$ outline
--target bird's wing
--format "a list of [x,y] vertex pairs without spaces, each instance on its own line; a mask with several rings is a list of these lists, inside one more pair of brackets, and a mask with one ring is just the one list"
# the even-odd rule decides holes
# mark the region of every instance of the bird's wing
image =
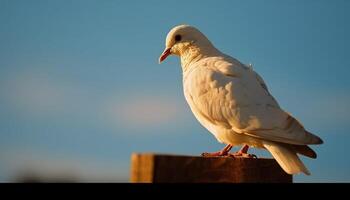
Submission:
[[212,58],[196,64],[201,66],[196,68],[195,75],[192,76],[188,85],[194,105],[201,115],[215,124],[219,124],[224,127],[233,129],[235,132],[266,140],[294,144],[312,144],[321,142],[318,137],[306,131],[301,124],[289,114],[282,110],[269,92],[263,80],[257,73],[241,64],[233,61],[222,58]]

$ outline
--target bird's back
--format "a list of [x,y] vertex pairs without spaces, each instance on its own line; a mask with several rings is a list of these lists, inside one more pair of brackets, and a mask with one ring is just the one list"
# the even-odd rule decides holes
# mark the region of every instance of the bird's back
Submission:
[[[236,60],[228,56],[217,56],[213,57],[207,57],[191,64],[187,73],[184,73],[184,91],[186,99],[198,120],[208,129],[212,132],[219,132],[227,129],[237,133],[242,134],[261,139],[286,143],[291,144],[306,144],[319,142],[319,138],[304,130],[303,126],[294,118],[280,108],[277,102],[270,93],[264,81],[255,71]],[[213,130],[213,127],[219,127],[221,130]]]

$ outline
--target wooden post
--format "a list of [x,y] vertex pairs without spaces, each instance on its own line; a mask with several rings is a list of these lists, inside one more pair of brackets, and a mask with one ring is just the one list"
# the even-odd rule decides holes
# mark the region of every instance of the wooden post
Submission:
[[131,182],[136,183],[245,183],[262,182],[260,183],[275,182],[292,183],[292,176],[284,172],[282,169],[274,159],[262,158],[242,158],[220,157],[181,156],[175,155],[143,154],[134,153],[131,157]]

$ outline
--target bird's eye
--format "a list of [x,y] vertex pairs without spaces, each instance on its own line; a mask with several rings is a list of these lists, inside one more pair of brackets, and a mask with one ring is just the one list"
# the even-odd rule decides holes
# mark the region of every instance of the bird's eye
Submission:
[[175,38],[176,43],[177,42],[181,41],[181,37],[182,39],[181,35],[176,35]]

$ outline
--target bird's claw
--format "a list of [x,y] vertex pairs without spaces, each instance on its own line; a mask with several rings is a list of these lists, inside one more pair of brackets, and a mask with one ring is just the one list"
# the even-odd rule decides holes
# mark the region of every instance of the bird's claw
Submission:
[[226,156],[229,154],[227,152],[223,152],[219,151],[221,152],[215,152],[211,153],[207,152],[202,153],[201,156],[206,157],[219,157]]
[[241,157],[246,158],[257,158],[257,156],[253,154],[244,153],[240,152],[235,152],[237,153],[232,153],[228,154],[228,156],[236,158],[243,158]]

